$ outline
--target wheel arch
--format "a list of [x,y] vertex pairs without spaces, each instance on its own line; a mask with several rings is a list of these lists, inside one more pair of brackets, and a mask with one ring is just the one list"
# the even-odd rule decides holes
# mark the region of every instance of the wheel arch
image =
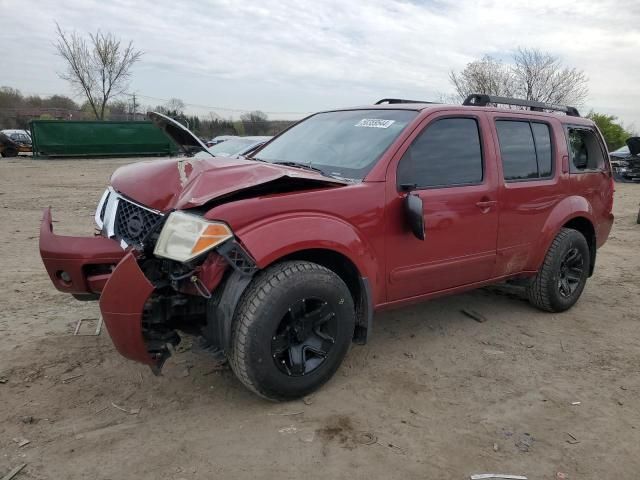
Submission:
[[596,256],[597,240],[595,227],[591,205],[584,197],[578,196],[570,196],[558,203],[547,219],[541,231],[541,238],[538,244],[535,255],[529,269],[535,271],[539,269],[554,239],[562,228],[571,228],[578,231],[584,235],[589,246],[591,261],[589,276],[591,276],[594,270]]
[[371,332],[373,309],[373,299],[369,279],[363,276],[354,262],[347,256],[335,250],[323,248],[310,248],[296,251],[274,260],[271,265],[284,261],[295,260],[303,260],[319,264],[334,272],[344,281],[352,295],[356,312],[356,329],[354,333],[354,342],[361,344],[365,344]]
[[590,267],[589,276],[592,276],[594,271],[596,258],[596,237],[595,228],[592,222],[587,218],[583,216],[576,216],[567,221],[561,228],[568,228],[576,230],[582,234],[585,238],[589,247],[590,259]]
[[[237,231],[236,235],[239,242],[260,270],[286,260],[303,260],[315,262],[335,272],[346,284],[353,296],[356,309],[356,329],[353,342],[364,344],[370,334],[374,306],[381,293],[380,276],[376,257],[368,243],[358,232],[354,226],[339,218],[313,213],[298,213],[263,219],[260,223]],[[229,346],[232,318],[242,295],[252,280],[252,276],[233,270],[228,274],[211,304],[207,318],[207,325],[212,331],[210,337],[218,342],[225,351]]]
[[379,271],[381,264],[373,247],[367,238],[352,224],[338,217],[317,212],[298,212],[265,219],[258,224],[238,231],[236,236],[253,258],[259,268],[263,269],[279,260],[296,255],[306,255],[344,259],[350,265],[356,269],[360,277],[368,279],[371,287],[372,301],[374,305],[383,300],[384,292],[383,274]]

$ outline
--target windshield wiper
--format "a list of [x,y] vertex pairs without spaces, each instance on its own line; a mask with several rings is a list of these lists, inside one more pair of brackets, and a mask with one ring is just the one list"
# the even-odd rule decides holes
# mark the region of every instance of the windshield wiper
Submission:
[[310,166],[312,165],[297,162],[289,161],[275,161],[277,162],[272,162],[272,163],[280,165],[296,167],[314,171],[321,173],[322,175],[329,176],[322,170],[316,167]]

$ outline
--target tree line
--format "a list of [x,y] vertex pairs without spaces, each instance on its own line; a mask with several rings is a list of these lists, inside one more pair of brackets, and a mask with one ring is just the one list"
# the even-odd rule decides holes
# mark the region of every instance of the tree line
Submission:
[[[126,99],[113,99],[105,106],[103,119],[116,121],[141,120],[146,118],[146,114],[141,112],[157,111],[173,118],[187,127],[200,137],[207,140],[219,135],[274,135],[291,125],[291,121],[269,119],[267,115],[260,111],[248,112],[240,116],[239,120],[221,118],[213,112],[206,118],[185,113],[185,105],[182,100],[174,98],[162,105],[134,105],[132,98]],[[96,116],[89,101],[79,103],[67,96],[58,94],[47,97],[36,95],[24,95],[17,89],[4,86],[0,88],[0,128],[16,128],[27,129],[30,121],[34,119],[85,120],[95,120]]]

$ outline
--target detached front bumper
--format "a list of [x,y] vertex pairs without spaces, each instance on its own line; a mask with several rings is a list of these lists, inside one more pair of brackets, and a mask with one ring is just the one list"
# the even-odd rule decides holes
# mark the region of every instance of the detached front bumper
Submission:
[[118,264],[103,291],[100,300],[100,310],[114,345],[120,354],[129,359],[143,363],[157,368],[161,366],[166,356],[166,351],[160,348],[155,352],[150,352],[143,336],[142,319],[145,304],[153,292],[154,287],[145,276],[132,253],[127,253],[122,261]]
[[40,253],[46,269],[55,287],[63,292],[81,296],[100,294],[100,307],[102,316],[116,349],[125,357],[157,368],[162,362],[162,352],[149,352],[143,337],[142,324],[142,317],[145,304],[155,289],[139,268],[134,254],[125,252],[116,241],[101,236],[87,237],[60,236],[53,233],[51,210],[46,208],[43,215],[40,233]]
[[53,231],[51,209],[47,208],[44,212],[41,224],[39,246],[41,257],[45,267],[55,287],[62,292],[78,295],[100,294],[108,280],[114,267],[122,260],[126,253],[115,240],[98,236],[90,237],[57,236]]

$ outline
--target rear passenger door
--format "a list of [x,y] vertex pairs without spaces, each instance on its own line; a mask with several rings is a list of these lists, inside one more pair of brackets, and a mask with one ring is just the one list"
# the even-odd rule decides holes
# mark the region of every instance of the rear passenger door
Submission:
[[499,164],[502,185],[499,190],[500,213],[498,230],[497,255],[494,277],[500,277],[525,270],[534,252],[533,246],[539,238],[542,228],[553,208],[564,196],[560,179],[556,146],[563,141],[563,131],[558,121],[551,119],[547,120],[533,119],[529,116],[501,117],[498,113],[492,114],[494,132],[500,159]]

